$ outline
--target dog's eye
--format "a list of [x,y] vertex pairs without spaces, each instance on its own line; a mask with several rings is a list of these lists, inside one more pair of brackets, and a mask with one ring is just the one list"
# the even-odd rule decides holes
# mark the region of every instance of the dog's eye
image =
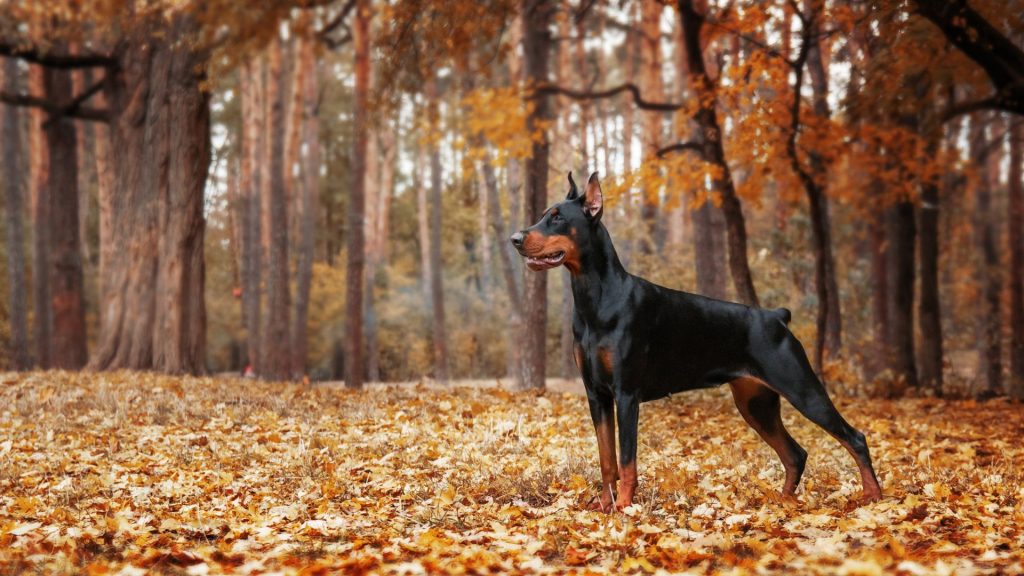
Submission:
[[554,224],[559,224],[563,222],[563,217],[559,214],[555,213],[557,214],[552,215],[551,218],[551,223]]

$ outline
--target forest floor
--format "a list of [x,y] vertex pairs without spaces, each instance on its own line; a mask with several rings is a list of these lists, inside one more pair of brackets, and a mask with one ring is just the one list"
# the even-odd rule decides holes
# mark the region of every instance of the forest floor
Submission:
[[860,487],[853,461],[837,443],[786,406],[784,420],[811,455],[796,504],[776,496],[784,475],[776,457],[738,417],[726,389],[689,393],[644,405],[641,414],[638,505],[612,515],[584,510],[598,487],[596,445],[584,397],[571,392],[513,393],[497,387],[390,386],[355,392],[333,387],[119,373],[52,373],[0,374],[0,573],[141,573],[145,571],[197,574],[229,572],[340,573],[677,572],[880,574],[1024,573],[1024,406],[1007,402],[836,399],[842,413],[867,435],[886,497],[865,507],[857,504]]

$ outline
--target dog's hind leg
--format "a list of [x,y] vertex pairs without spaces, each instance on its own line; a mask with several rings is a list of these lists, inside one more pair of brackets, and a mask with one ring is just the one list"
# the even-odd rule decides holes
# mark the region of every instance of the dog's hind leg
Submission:
[[746,377],[729,382],[737,408],[744,419],[778,455],[785,469],[786,477],[782,493],[786,496],[794,496],[806,463],[807,453],[792,437],[785,428],[781,418],[780,395],[756,378]]
[[798,411],[838,440],[855,459],[861,476],[864,500],[873,501],[881,498],[881,489],[874,471],[864,435],[848,423],[836,409],[821,382],[813,372],[801,345],[791,334],[787,334],[773,358],[762,367],[766,382],[789,401]]

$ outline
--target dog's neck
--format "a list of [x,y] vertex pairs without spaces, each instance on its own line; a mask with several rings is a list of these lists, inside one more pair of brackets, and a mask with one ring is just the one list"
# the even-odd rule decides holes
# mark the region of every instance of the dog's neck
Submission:
[[589,314],[596,311],[601,302],[609,298],[620,299],[625,296],[624,290],[628,287],[631,277],[620,262],[610,237],[604,225],[599,222],[591,235],[589,250],[580,252],[580,272],[571,276],[572,290],[577,313]]

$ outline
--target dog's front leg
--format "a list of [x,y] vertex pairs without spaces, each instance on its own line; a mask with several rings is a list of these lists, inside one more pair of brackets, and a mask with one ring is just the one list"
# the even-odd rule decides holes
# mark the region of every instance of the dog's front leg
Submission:
[[619,491],[615,507],[620,510],[632,504],[635,491],[638,485],[636,460],[639,412],[639,399],[636,394],[620,391],[616,396],[616,407],[618,426],[620,456],[619,454],[620,476]]
[[616,461],[615,434],[614,401],[610,395],[599,395],[595,393],[588,393],[588,400],[597,437],[602,481],[602,487],[599,501],[591,503],[591,508],[607,512],[611,510],[615,497],[616,484],[618,473]]

